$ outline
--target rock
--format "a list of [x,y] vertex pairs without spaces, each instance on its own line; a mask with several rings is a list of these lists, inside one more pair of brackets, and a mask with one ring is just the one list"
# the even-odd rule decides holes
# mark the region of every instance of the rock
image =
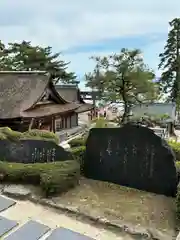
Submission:
[[31,194],[31,190],[26,187],[22,185],[7,185],[9,186],[5,186],[3,190],[3,194],[14,198],[23,199],[27,199]]
[[131,235],[135,237],[135,236],[140,239],[151,239],[151,234],[144,228],[140,226],[136,226],[132,227],[134,226],[128,226],[130,225],[126,226],[124,224],[124,231]]

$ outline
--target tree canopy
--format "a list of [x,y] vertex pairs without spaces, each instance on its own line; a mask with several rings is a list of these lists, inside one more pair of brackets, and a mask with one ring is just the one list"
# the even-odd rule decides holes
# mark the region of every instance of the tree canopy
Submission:
[[97,63],[93,72],[86,75],[86,86],[87,86],[99,91],[101,99],[111,102],[123,101],[125,108],[124,115],[121,122],[126,122],[131,104],[133,104],[136,102],[151,102],[155,99],[157,99],[158,91],[158,85],[152,81],[154,77],[154,73],[145,64],[140,50],[137,49],[133,50],[129,50],[124,48],[119,52],[121,53],[103,57],[91,57]]
[[69,63],[64,62],[61,58],[61,53],[53,53],[51,47],[47,47],[33,46],[31,42],[23,41],[20,43],[9,43],[7,46],[0,41],[0,70],[3,71],[44,71],[48,72],[55,83],[59,81],[67,83],[75,81],[76,77],[73,72],[68,72],[67,68]]
[[166,44],[164,48],[164,52],[159,55],[160,59],[159,69],[162,70],[162,74],[160,79],[160,83],[161,91],[168,94],[169,100],[173,101],[177,103],[179,102],[180,98],[180,46],[180,18],[175,18],[169,23],[170,27]]

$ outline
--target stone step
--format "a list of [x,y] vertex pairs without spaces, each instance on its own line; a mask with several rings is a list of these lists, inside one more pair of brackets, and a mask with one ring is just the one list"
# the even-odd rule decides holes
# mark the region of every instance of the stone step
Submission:
[[47,226],[38,222],[34,221],[30,220],[32,221],[29,221],[12,233],[3,239],[6,240],[37,240],[39,239],[49,231],[52,230]]
[[7,219],[1,216],[0,217],[0,238],[10,231],[17,226],[18,226],[18,223],[15,221]]
[[[52,229],[49,227],[39,222],[32,220],[28,221],[21,226],[18,225],[20,224],[16,221],[10,220],[2,216],[0,216],[0,238],[6,240],[36,240],[40,239],[45,240],[59,240],[63,239],[74,240],[94,240],[91,238],[86,236],[68,229],[64,228],[60,228]],[[15,205],[16,203],[15,201],[10,199],[3,196],[0,196],[0,211],[2,212]]]
[[64,240],[62,239],[66,240],[64,239],[73,240],[93,240],[93,239],[87,236],[83,235],[82,235],[79,233],[72,231],[68,229],[62,228],[58,228],[56,229],[51,233],[49,237],[46,238],[46,240]]
[[16,204],[16,202],[15,201],[8,198],[6,198],[2,196],[0,196],[0,212],[1,212]]

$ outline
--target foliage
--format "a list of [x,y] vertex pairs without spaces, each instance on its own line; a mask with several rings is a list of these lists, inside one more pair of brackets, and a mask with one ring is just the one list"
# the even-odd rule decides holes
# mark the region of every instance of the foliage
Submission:
[[77,160],[80,164],[80,171],[83,176],[84,172],[84,159],[86,148],[85,146],[77,146],[79,147],[75,147],[71,149],[71,152],[75,160]]
[[68,143],[72,148],[75,147],[84,146],[85,144],[86,143],[84,138],[82,137],[78,137],[80,138],[76,138],[68,142]]
[[108,121],[103,118],[98,118],[100,119],[97,119],[94,127],[97,128],[108,128]]
[[71,149],[71,153],[72,153],[75,159],[80,160],[83,156],[85,152],[86,148],[86,147],[82,145],[80,146],[74,147]]
[[180,161],[180,143],[179,142],[171,141],[173,140],[169,141],[168,142],[168,143],[174,152],[176,156],[176,161]]
[[33,46],[31,42],[23,41],[20,43],[10,43],[6,46],[0,41],[0,70],[13,71],[45,71],[50,74],[51,80],[52,78],[56,84],[60,80],[64,82],[73,82],[76,77],[73,72],[68,72],[67,69],[69,63],[65,63],[62,59],[60,61],[61,53],[53,53],[52,48],[48,46],[49,47]]
[[180,87],[180,18],[175,18],[169,23],[170,27],[170,30],[168,34],[168,38],[166,44],[164,48],[164,52],[159,55],[160,59],[159,69],[163,70],[160,80],[161,91],[164,93],[169,93],[169,99],[173,101],[176,101],[176,103],[179,103],[180,97],[179,99]]
[[32,138],[35,139],[39,138],[40,139],[44,139],[48,140],[53,141],[57,144],[59,144],[59,136],[54,133],[49,131],[43,130],[33,129],[35,130],[30,130],[24,133],[23,132],[23,137],[21,138],[25,137],[27,140],[27,138],[32,139]]
[[133,122],[140,123],[146,125],[150,127],[153,127],[155,125],[160,125],[166,121],[169,117],[169,115],[167,114],[161,114],[163,115],[155,114],[144,114],[146,115],[142,115],[136,116],[138,115],[131,116],[131,121]]
[[2,182],[15,183],[19,183],[40,185],[46,196],[53,194],[60,193],[67,190],[71,187],[75,186],[77,184],[79,177],[79,165],[77,161],[71,160],[73,161],[64,161],[52,163],[40,163],[28,164],[16,163],[0,162],[0,174]]
[[30,139],[37,140],[41,140],[52,141],[56,143],[57,144],[59,144],[59,137],[55,134],[51,132],[43,130],[36,130],[38,129],[28,131],[23,133],[11,130],[11,129],[7,127],[4,127],[0,128],[0,140],[8,140],[13,141],[26,140]]
[[154,79],[154,74],[144,63],[141,52],[136,49],[134,50],[122,49],[120,53],[104,57],[91,57],[97,63],[93,72],[86,75],[86,86],[90,87],[99,91],[101,99],[111,102],[124,101],[125,109],[122,121],[124,124],[127,120],[130,109],[131,104],[138,102],[147,101],[151,101],[157,98],[158,87],[157,84],[152,82],[153,77]]

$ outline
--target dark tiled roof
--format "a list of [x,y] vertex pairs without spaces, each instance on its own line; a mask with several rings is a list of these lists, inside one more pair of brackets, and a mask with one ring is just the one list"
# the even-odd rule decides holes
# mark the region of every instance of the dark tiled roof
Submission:
[[48,84],[49,80],[48,76],[43,73],[33,72],[0,72],[0,118],[2,119],[15,118],[20,117],[22,112],[27,109],[31,107],[37,102],[44,92]]

